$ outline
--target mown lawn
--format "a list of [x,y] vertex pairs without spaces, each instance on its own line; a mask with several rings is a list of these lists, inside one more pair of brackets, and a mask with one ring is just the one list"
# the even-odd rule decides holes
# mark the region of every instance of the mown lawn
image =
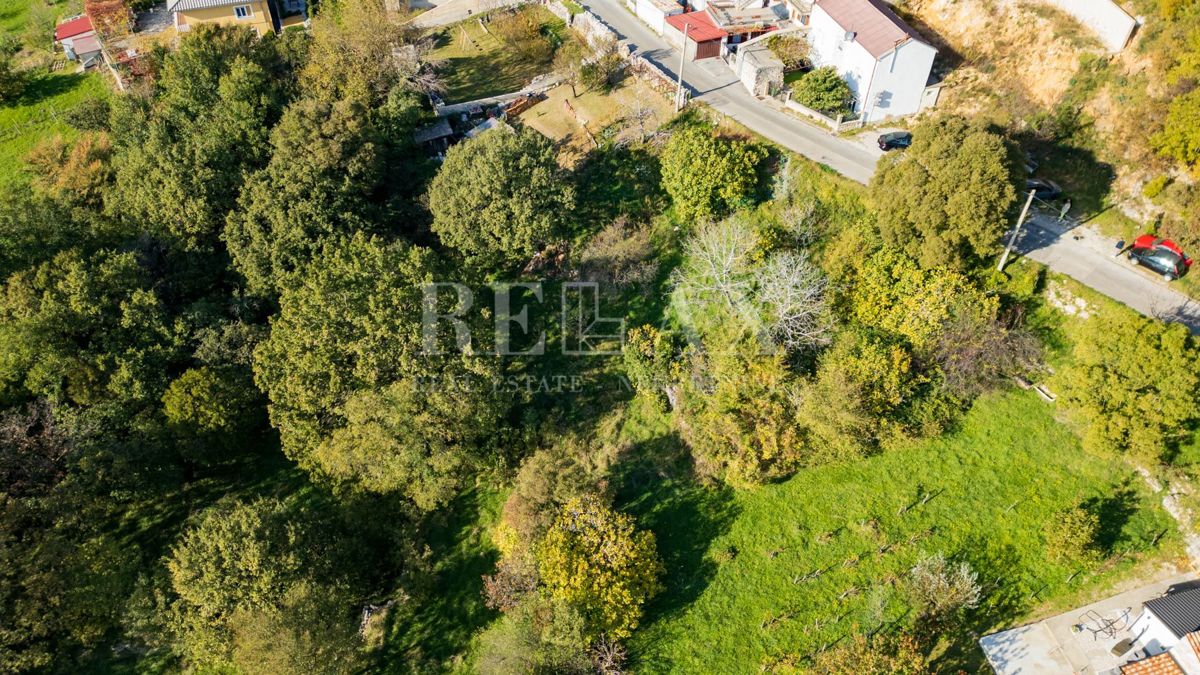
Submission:
[[14,105],[0,106],[0,186],[11,185],[24,180],[23,161],[29,152],[38,142],[56,135],[71,137],[77,133],[63,120],[63,115],[74,106],[88,98],[109,96],[107,85],[99,75],[92,73],[82,74],[61,71],[35,76],[20,99]]
[[[497,36],[484,30],[476,17],[448,26],[436,33],[437,45],[431,57],[446,61],[444,72],[447,90],[443,97],[447,103],[463,102],[518,91],[528,84],[533,78],[549,71],[549,63],[540,63],[526,59]],[[555,36],[555,40],[561,40],[565,29],[564,23],[544,8],[532,7],[524,11],[536,11],[542,19],[543,31]]]
[[[881,624],[904,626],[914,618],[898,582],[922,553],[938,553],[969,562],[979,574],[987,596],[959,634],[943,637],[945,663],[978,673],[981,657],[970,631],[983,633],[1034,613],[1066,608],[1124,576],[1131,576],[1139,562],[1177,555],[1179,548],[1174,522],[1161,510],[1128,464],[1086,455],[1068,429],[1054,421],[1052,409],[1030,392],[1014,391],[982,398],[967,415],[957,432],[856,463],[808,470],[783,483],[742,491],[700,486],[662,463],[677,444],[663,424],[643,423],[626,431],[644,452],[641,466],[629,466],[620,482],[619,501],[655,533],[667,570],[665,591],[650,607],[647,619],[630,644],[637,672],[758,672],[761,666],[803,662],[803,657],[858,630],[871,631]],[[1110,561],[1084,569],[1048,561],[1041,532],[1056,512],[1080,501],[1102,516],[1101,542]]]

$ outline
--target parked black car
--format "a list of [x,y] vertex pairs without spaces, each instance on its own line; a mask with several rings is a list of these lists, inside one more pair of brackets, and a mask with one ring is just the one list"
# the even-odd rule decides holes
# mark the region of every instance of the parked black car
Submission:
[[1063,192],[1060,186],[1053,182],[1048,180],[1031,178],[1026,180],[1026,191],[1033,190],[1035,198],[1044,201],[1052,201],[1061,197]]
[[881,150],[888,151],[895,149],[906,149],[911,146],[912,140],[912,134],[908,132],[900,131],[883,134],[878,139],[878,144]]

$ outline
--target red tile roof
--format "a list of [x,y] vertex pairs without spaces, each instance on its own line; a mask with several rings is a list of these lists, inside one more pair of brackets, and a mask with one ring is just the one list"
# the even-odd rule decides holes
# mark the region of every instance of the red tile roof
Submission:
[[1121,666],[1121,675],[1186,675],[1169,653],[1165,652],[1143,660]]
[[881,0],[816,0],[814,6],[822,8],[843,30],[856,33],[855,40],[877,59],[882,57],[900,44],[912,39],[921,40],[920,35],[905,23]]
[[694,11],[688,13],[678,14],[666,17],[666,22],[681,33],[685,32],[685,26],[691,26],[687,30],[688,39],[697,42],[704,42],[723,38],[727,36],[727,32],[717,27],[710,16],[704,11]]
[[61,40],[85,33],[93,30],[93,26],[90,17],[84,15],[58,25],[55,30],[55,40]]

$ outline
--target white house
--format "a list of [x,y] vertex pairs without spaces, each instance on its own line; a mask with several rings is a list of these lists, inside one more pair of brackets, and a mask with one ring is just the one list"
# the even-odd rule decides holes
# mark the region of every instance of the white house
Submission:
[[914,114],[921,110],[937,49],[925,42],[881,0],[814,0],[808,22],[812,61],[816,67],[834,66],[848,83],[855,99],[853,110],[869,123]]
[[1172,593],[1145,601],[1142,612],[1129,629],[1137,645],[1153,656],[1168,654],[1183,673],[1200,673],[1200,657],[1197,653],[1200,645],[1200,592],[1199,588]]

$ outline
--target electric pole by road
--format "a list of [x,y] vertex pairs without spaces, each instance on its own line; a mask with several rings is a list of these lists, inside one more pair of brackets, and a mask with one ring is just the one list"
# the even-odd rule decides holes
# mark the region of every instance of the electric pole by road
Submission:
[[1009,239],[998,265],[997,270],[1002,272],[1006,264],[1013,246],[1027,215],[1032,203],[1036,190],[1031,190],[1020,216]]
[[686,61],[686,52],[688,33],[690,29],[690,21],[685,23],[678,78],[675,105],[675,112],[677,113],[683,108],[685,99],[684,97],[683,82],[684,69]]

